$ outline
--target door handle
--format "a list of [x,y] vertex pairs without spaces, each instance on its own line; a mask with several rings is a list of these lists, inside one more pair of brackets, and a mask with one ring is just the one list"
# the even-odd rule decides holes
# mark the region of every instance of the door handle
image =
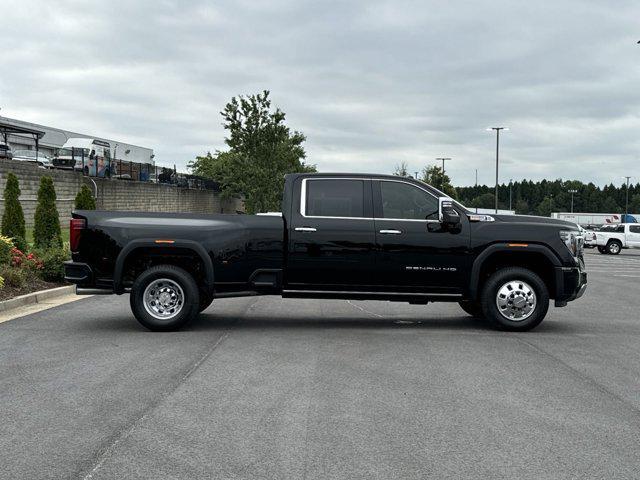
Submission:
[[394,235],[402,234],[402,232],[401,230],[391,229],[384,229],[379,231],[380,234],[396,234]]
[[316,232],[317,230],[316,228],[312,227],[297,227],[293,230],[300,232]]

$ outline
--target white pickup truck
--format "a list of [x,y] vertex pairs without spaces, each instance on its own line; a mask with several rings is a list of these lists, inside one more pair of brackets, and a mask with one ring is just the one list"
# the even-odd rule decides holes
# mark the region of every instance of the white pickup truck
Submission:
[[609,254],[618,255],[623,248],[640,248],[640,224],[631,224],[627,223],[613,226],[608,226],[595,233],[597,237],[596,244],[599,252],[603,254]]

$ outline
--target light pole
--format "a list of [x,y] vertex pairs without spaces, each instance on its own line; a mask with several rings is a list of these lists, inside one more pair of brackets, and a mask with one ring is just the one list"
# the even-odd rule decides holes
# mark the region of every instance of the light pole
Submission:
[[512,179],[510,179],[509,182],[509,209],[511,212],[512,208]]
[[626,192],[625,211],[625,218],[623,223],[627,223],[628,211],[629,190],[629,181],[631,177],[632,176],[625,176],[626,182]]
[[571,195],[571,213],[575,212],[574,211],[574,194],[578,193],[579,192],[575,189],[569,189],[568,191]]
[[445,171],[445,161],[448,161],[452,159],[448,157],[439,157],[435,159],[437,160],[441,160],[442,162],[442,174],[441,191],[444,192],[444,187],[445,177],[444,179]]
[[495,191],[495,213],[498,214],[498,185],[499,163],[499,139],[501,130],[508,130],[508,127],[491,127],[486,130],[489,131],[494,130],[496,133],[496,168]]

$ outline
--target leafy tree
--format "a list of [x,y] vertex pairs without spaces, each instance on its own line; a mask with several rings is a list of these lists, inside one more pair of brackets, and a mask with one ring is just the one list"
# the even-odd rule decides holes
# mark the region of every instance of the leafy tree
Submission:
[[630,198],[629,203],[629,213],[634,214],[640,214],[640,194],[635,194]]
[[34,244],[36,248],[62,247],[62,242],[60,224],[56,203],[56,194],[52,178],[47,176],[43,176],[40,181],[40,185],[37,196],[37,204],[35,212],[34,225]]
[[602,209],[606,212],[615,213],[621,213],[622,211],[621,207],[617,204],[614,198],[610,196],[607,196],[602,205]]
[[538,205],[536,209],[537,215],[548,217],[550,216],[552,212],[557,211],[556,205],[553,198],[547,195]]
[[469,207],[478,208],[495,208],[495,195],[492,193],[485,193],[476,197],[469,202]]
[[453,198],[457,198],[458,196],[455,188],[451,184],[451,180],[449,176],[443,173],[442,168],[436,165],[431,165],[424,168],[422,172],[422,181],[442,191]]
[[256,95],[233,97],[221,113],[224,127],[229,132],[225,142],[229,148],[227,151],[218,151],[197,158],[188,165],[194,174],[214,179],[221,184],[223,197],[244,195],[247,213],[261,212],[280,209],[283,186],[283,176],[288,173],[316,171],[315,166],[306,164],[302,161],[306,156],[303,144],[305,136],[297,131],[292,131],[284,124],[285,114],[278,108],[272,109],[268,90]]
[[96,203],[90,188],[87,185],[83,184],[81,188],[77,194],[75,198],[75,208],[78,210],[96,210]]
[[12,238],[15,246],[21,250],[26,249],[26,236],[25,221],[22,207],[19,201],[19,197],[21,193],[17,176],[12,173],[8,173],[4,193],[4,212],[2,218],[1,232],[4,236]]
[[396,165],[393,175],[403,177],[409,177],[410,175],[408,171],[408,166],[406,162],[402,161],[401,163]]
[[529,214],[530,211],[529,206],[526,200],[522,199],[518,199],[515,204],[515,210],[517,214]]

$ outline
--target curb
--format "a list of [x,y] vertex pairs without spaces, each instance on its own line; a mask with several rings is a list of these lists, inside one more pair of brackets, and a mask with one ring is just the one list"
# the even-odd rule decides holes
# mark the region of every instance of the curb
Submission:
[[44,290],[23,295],[0,302],[0,312],[5,312],[12,309],[28,305],[40,303],[46,300],[70,294],[75,293],[75,285],[69,285],[46,290]]

